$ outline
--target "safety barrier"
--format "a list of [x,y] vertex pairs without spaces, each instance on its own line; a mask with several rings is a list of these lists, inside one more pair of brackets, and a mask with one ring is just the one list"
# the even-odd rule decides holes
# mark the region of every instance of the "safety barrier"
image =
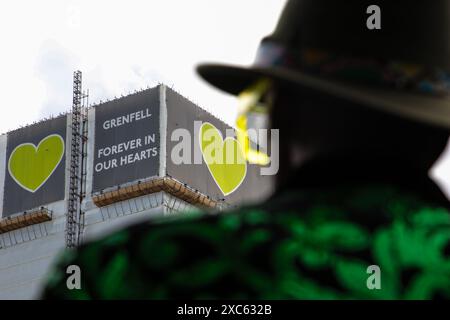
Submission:
[[164,177],[162,178],[155,178],[145,181],[140,181],[134,184],[117,188],[116,190],[95,194],[92,198],[94,203],[99,207],[101,207],[140,196],[157,192],[164,191],[172,195],[193,205],[199,206],[211,209],[219,209],[220,207],[219,203],[206,195],[192,188],[171,177]]
[[40,208],[32,211],[26,212],[22,214],[4,218],[0,220],[0,234],[1,234],[21,228],[32,225],[48,221],[52,219],[51,211],[44,207],[40,207]]

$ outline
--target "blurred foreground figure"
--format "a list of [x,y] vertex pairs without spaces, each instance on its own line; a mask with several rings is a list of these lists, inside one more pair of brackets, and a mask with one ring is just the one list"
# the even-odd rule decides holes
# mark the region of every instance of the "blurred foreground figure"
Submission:
[[[449,201],[428,176],[428,171],[446,146],[450,124],[450,20],[450,1],[377,1],[378,7],[371,7],[371,1],[344,1],[300,0],[289,1],[274,33],[262,40],[255,65],[249,68],[220,65],[202,65],[198,69],[201,76],[217,87],[244,99],[238,123],[240,130],[246,130],[245,119],[256,110],[269,114],[270,128],[280,128],[280,166],[276,193],[264,203],[215,216],[198,217],[167,223],[150,223],[137,225],[80,248],[76,253],[68,253],[62,260],[44,292],[44,298],[238,298],[339,299],[356,298],[409,299],[450,298],[450,226]],[[71,264],[80,265],[82,272],[82,290],[67,290],[65,268]],[[253,96],[255,104],[245,105]]]

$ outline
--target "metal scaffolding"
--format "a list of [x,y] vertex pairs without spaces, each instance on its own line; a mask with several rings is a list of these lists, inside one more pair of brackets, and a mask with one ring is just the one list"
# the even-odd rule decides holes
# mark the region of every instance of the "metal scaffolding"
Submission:
[[84,108],[82,103],[83,99],[89,96],[82,93],[82,75],[81,71],[75,71],[73,77],[73,100],[71,116],[70,164],[69,170],[70,170],[68,203],[66,225],[66,247],[71,248],[79,245],[84,226],[84,214],[81,209],[81,204],[85,194],[84,186],[85,184],[85,163],[87,132],[87,117],[86,108]]

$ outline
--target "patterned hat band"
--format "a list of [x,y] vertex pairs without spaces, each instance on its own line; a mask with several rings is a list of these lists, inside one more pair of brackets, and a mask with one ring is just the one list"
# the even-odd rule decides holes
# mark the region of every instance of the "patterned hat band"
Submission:
[[298,70],[312,75],[316,75],[331,79],[353,82],[360,84],[379,86],[400,90],[422,93],[440,97],[446,97],[450,95],[450,73],[444,70],[422,67],[424,66],[391,61],[385,61],[374,58],[364,58],[350,57],[314,49],[307,49],[300,51],[291,51],[280,45],[273,42],[266,41],[262,43],[258,50],[255,65],[262,67],[283,67]]

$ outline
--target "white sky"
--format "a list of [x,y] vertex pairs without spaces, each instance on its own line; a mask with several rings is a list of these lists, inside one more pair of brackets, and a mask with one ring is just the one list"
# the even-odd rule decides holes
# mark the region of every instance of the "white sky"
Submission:
[[[162,82],[170,86],[226,122],[233,123],[236,109],[236,102],[234,98],[214,90],[198,78],[194,72],[194,65],[204,61],[214,61],[241,64],[250,64],[254,57],[259,40],[273,30],[285,0],[130,0],[126,1],[100,0],[74,0],[68,1],[48,0],[30,1],[19,0],[2,3],[0,14],[0,84],[2,115],[0,119],[0,133],[70,109],[72,96],[72,72],[77,69],[83,71],[83,86],[90,89],[90,102],[94,103]],[[450,188],[450,151],[435,169],[435,174]]]
[[37,1],[18,1],[3,2],[0,14],[0,37],[2,41],[0,55],[0,80],[4,113],[0,120],[0,133],[49,115],[68,110],[71,104],[72,86],[72,72],[77,69],[83,71],[83,88],[89,88],[92,103],[163,82],[170,86],[228,122],[234,122],[235,100],[212,89],[195,75],[194,66],[202,61],[217,61],[248,64],[252,62],[260,38],[272,31],[284,1],[276,0],[228,0],[224,1],[206,0],[86,1],[82,0],[62,1],[41,0]]

